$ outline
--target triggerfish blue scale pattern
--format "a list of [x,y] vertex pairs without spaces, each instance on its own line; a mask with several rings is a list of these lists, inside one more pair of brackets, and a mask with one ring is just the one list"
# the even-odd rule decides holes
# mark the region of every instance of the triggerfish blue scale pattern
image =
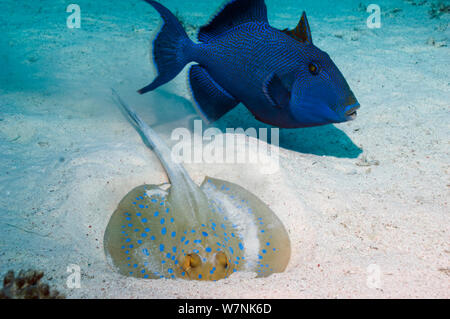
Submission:
[[104,237],[105,253],[112,267],[123,275],[147,279],[172,279],[179,278],[193,280],[217,280],[225,278],[238,271],[254,271],[261,277],[285,270],[290,258],[290,241],[286,229],[276,215],[257,197],[238,185],[225,181],[207,177],[200,188],[195,184],[181,165],[171,162],[170,152],[153,130],[144,123],[117,95],[116,97],[133,122],[140,130],[145,140],[151,145],[163,164],[171,183],[168,189],[154,185],[143,185],[134,189],[123,198],[109,221]]
[[280,30],[270,26],[267,16],[267,10],[264,0],[231,0],[210,23],[200,29],[198,37],[199,43],[191,41],[175,16],[166,8],[156,1],[145,0],[160,13],[164,21],[163,27],[154,42],[153,50],[154,61],[158,70],[158,76],[151,84],[139,91],[143,94],[153,90],[170,81],[190,62],[198,63],[190,67],[189,76],[189,83],[197,109],[206,121],[214,122],[238,105],[242,103],[251,111],[255,118],[265,123],[284,128],[299,128],[344,122],[355,119],[360,105],[344,77],[328,54],[314,45],[307,17],[303,14],[297,27],[292,30]]

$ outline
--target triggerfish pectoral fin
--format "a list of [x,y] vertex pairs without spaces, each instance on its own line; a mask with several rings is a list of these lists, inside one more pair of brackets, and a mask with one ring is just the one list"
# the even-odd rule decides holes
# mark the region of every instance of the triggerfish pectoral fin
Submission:
[[193,97],[201,113],[206,120],[210,122],[214,122],[238,105],[239,102],[237,101],[217,83],[213,79],[204,68],[198,65],[191,66],[189,73],[189,81]]
[[289,107],[289,105],[291,94],[291,90],[285,85],[280,77],[276,73],[272,73],[267,79],[263,87],[263,91],[266,97],[273,106],[277,108],[285,108]]

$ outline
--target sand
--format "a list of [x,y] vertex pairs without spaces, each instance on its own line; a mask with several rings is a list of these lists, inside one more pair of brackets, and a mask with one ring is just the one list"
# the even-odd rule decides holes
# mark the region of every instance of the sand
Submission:
[[[254,164],[185,164],[197,184],[207,175],[235,182],[252,191],[272,208],[289,230],[292,246],[292,257],[286,272],[259,280],[250,273],[236,273],[228,279],[214,283],[177,280],[138,280],[120,276],[108,267],[103,251],[103,235],[109,219],[121,199],[133,188],[144,183],[158,184],[167,181],[160,163],[124,118],[111,99],[110,88],[114,87],[170,143],[170,133],[174,128],[189,127],[196,116],[186,84],[186,70],[169,84],[151,94],[138,97],[135,91],[153,80],[154,71],[150,61],[150,40],[159,25],[159,17],[151,7],[141,1],[78,1],[82,11],[82,29],[66,28],[66,1],[45,1],[2,2],[1,20],[0,59],[3,65],[0,80],[0,272],[31,268],[45,270],[47,282],[71,298],[449,298],[450,285],[449,208],[449,77],[449,14],[430,20],[430,3],[415,5],[405,1],[378,1],[383,10],[382,29],[368,29],[365,23],[368,14],[358,8],[359,1],[343,1],[337,6],[334,1],[267,1],[271,24],[280,27],[294,27],[303,10],[307,10],[316,45],[329,53],[346,77],[362,106],[356,121],[316,128],[280,131],[280,169],[273,174],[262,174]],[[191,29],[206,23],[221,1],[189,1],[163,1],[174,13],[177,9]],[[214,125],[219,128],[263,126],[241,105]],[[69,289],[66,283],[70,263],[81,267],[81,289]]]

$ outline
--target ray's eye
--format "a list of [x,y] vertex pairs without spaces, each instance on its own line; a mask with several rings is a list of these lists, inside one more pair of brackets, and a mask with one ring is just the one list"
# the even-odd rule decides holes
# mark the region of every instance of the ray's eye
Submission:
[[216,256],[216,260],[218,264],[222,266],[226,269],[228,266],[228,259],[224,252],[219,252]]
[[318,64],[314,62],[311,62],[308,67],[311,74],[316,75],[318,75],[320,71],[320,68]]
[[196,254],[189,254],[191,255],[187,255],[184,261],[183,265],[183,269],[187,271],[188,270],[191,268],[195,268],[200,266],[202,262],[201,261],[200,257]]

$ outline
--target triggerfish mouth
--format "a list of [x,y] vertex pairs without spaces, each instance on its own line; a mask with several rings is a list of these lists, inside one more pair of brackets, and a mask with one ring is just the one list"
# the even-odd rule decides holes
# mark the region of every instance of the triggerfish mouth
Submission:
[[219,119],[242,102],[259,121],[282,128],[298,128],[345,122],[355,119],[360,105],[344,77],[328,54],[314,45],[306,13],[304,12],[297,27],[292,30],[287,29],[279,30],[269,25],[266,6],[264,0],[233,0],[228,2],[209,24],[200,28],[198,35],[198,43],[194,43],[188,36],[177,18],[166,8],[156,1],[145,0],[158,11],[164,21],[163,25],[153,43],[153,58],[158,71],[158,77],[149,85],[138,91],[142,94],[152,91],[174,79],[188,63],[195,62],[189,69],[189,83],[196,106],[203,119],[210,123]]

